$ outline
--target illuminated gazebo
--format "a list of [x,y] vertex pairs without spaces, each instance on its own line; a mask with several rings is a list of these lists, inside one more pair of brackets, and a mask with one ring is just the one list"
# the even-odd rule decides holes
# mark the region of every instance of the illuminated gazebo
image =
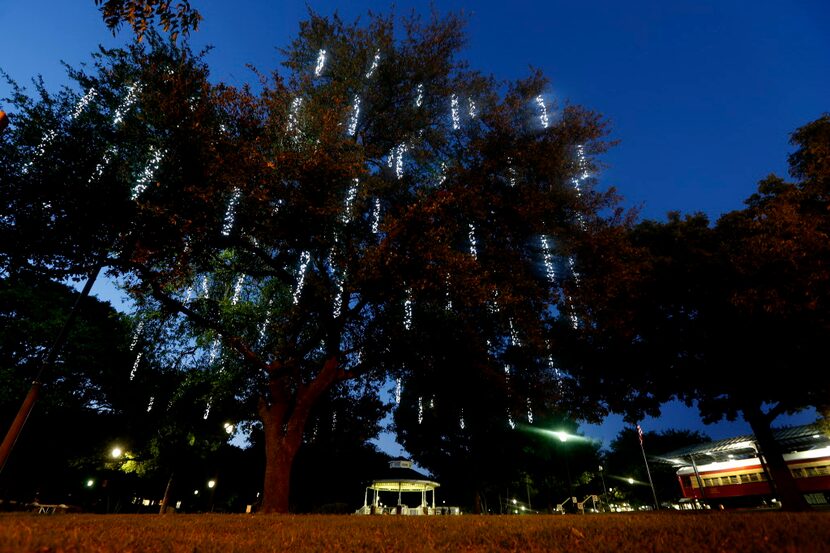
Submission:
[[[389,467],[382,477],[374,480],[365,490],[363,507],[356,512],[360,514],[381,514],[385,512],[395,514],[414,515],[435,514],[435,489],[441,485],[425,475],[413,469],[411,461],[399,458],[389,462]],[[395,507],[385,509],[380,501],[380,492],[397,494],[397,502]],[[403,504],[403,494],[409,494],[409,498],[416,493],[420,495],[419,504],[413,508]],[[369,505],[369,491],[373,491],[372,501]],[[428,494],[431,490],[431,506],[428,502]]]

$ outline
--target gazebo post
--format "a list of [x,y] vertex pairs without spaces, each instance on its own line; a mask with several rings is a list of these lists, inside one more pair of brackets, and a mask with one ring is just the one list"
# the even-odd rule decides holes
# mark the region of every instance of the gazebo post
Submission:
[[[402,504],[402,496],[401,487],[402,485],[400,481],[398,484],[398,491],[399,491],[398,496],[397,507],[398,505],[399,509]],[[401,512],[402,515],[402,509],[400,512]]]
[[432,507],[434,513],[435,507],[435,498],[436,488],[433,488],[432,491],[433,491],[432,498]]
[[364,506],[363,504],[364,509],[368,506],[367,502],[368,496],[368,488],[369,487],[365,488],[364,499]]

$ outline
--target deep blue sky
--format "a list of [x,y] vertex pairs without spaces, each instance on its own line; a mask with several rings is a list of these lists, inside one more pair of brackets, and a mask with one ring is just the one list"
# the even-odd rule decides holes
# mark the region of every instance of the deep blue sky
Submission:
[[[781,1],[553,1],[515,0],[508,2],[450,0],[434,4],[439,12],[463,10],[469,14],[468,42],[464,55],[473,67],[503,80],[527,76],[529,66],[541,68],[551,80],[549,98],[581,104],[602,113],[611,124],[611,138],[621,142],[600,160],[607,166],[599,176],[600,187],[617,187],[627,206],[642,206],[642,217],[662,218],[668,210],[702,211],[714,218],[741,205],[760,179],[771,172],[785,175],[789,133],[830,109],[830,3],[821,0]],[[214,80],[238,85],[255,80],[246,63],[268,72],[279,62],[277,48],[288,44],[309,6],[323,15],[338,11],[347,22],[370,11],[388,12],[391,2],[356,0],[350,2],[257,0],[190,0],[205,16],[199,31],[193,35],[194,46],[213,45],[209,58]],[[46,0],[35,2],[1,0],[0,13],[0,67],[22,84],[40,73],[51,90],[67,83],[60,59],[74,66],[86,60],[98,44],[114,45],[129,37],[127,30],[114,39],[101,20],[92,0]],[[659,421],[644,421],[644,429],[699,428],[717,438],[749,431],[743,423],[701,427],[696,411],[672,406]],[[585,432],[608,442],[622,425],[614,416],[602,427],[585,426]],[[412,9],[428,15],[428,2],[396,1],[396,13],[407,13]],[[810,422],[813,413],[789,422]],[[9,89],[0,83],[0,97]]]

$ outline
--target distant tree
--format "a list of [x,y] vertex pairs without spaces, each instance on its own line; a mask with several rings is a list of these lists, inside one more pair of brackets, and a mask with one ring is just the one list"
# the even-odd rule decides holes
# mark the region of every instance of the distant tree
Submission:
[[591,156],[603,151],[604,124],[597,115],[572,105],[549,111],[542,97],[547,81],[537,73],[504,89],[455,59],[463,40],[461,19],[405,20],[400,34],[391,18],[373,16],[365,27],[312,15],[284,55],[288,77],[264,78],[260,95],[209,85],[206,66],[188,50],[150,36],[150,46],[103,54],[94,73],[72,72],[98,98],[85,104],[69,92],[35,102],[16,92],[21,124],[2,136],[4,205],[2,262],[9,267],[36,265],[45,272],[79,274],[102,262],[124,278],[144,311],[180,321],[183,335],[195,340],[194,363],[216,382],[193,406],[208,422],[234,400],[256,409],[263,426],[266,461],[262,510],[282,512],[289,510],[289,475],[315,407],[341,382],[364,379],[370,394],[388,374],[403,375],[424,369],[416,346],[428,333],[421,314],[455,309],[465,324],[475,326],[477,359],[487,359],[488,368],[514,366],[515,401],[526,402],[521,372],[550,379],[555,372],[547,345],[555,326],[569,320],[568,292],[584,260],[574,252],[618,223],[614,195],[592,189]]
[[[606,485],[626,492],[626,499],[637,505],[653,505],[654,501],[637,431],[634,427],[623,428],[611,443],[610,448],[603,458]],[[659,432],[646,431],[643,435],[643,448],[646,452],[650,471],[656,495],[661,505],[678,499],[680,491],[675,468],[659,457],[663,454],[677,449],[710,441],[709,437],[696,431],[670,430]],[[634,478],[635,484],[628,484],[627,478]]]
[[[750,425],[769,466],[777,492],[787,509],[807,509],[772,435],[771,426],[779,415],[826,404],[830,378],[821,367],[821,353],[828,340],[828,296],[830,250],[827,183],[828,171],[827,155],[830,120],[825,116],[797,130],[791,137],[796,150],[789,158],[794,184],[771,175],[760,183],[758,192],[747,200],[745,208],[723,215],[713,227],[704,215],[681,216],[673,212],[665,223],[644,221],[631,233],[628,267],[618,280],[627,288],[614,304],[595,304],[598,325],[586,329],[580,352],[593,361],[579,374],[588,389],[615,391],[619,401],[603,396],[633,422],[643,415],[641,397],[658,404],[673,396],[698,405],[705,423],[742,416]],[[626,387],[608,386],[624,380]],[[616,376],[607,367],[617,366]]]
[[137,39],[141,41],[145,35],[153,26],[157,19],[164,33],[169,33],[172,40],[176,40],[179,34],[187,35],[191,30],[196,31],[202,18],[199,12],[190,6],[190,2],[183,0],[176,3],[160,0],[95,0],[95,5],[99,6],[105,23],[114,34],[125,23],[131,27]]

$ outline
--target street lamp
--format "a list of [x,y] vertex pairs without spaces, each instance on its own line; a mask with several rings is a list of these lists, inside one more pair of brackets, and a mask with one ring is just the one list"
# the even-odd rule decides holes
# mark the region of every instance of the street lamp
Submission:
[[123,451],[120,447],[116,446],[114,446],[111,451],[111,456],[113,459],[117,459],[121,457],[123,453]]

